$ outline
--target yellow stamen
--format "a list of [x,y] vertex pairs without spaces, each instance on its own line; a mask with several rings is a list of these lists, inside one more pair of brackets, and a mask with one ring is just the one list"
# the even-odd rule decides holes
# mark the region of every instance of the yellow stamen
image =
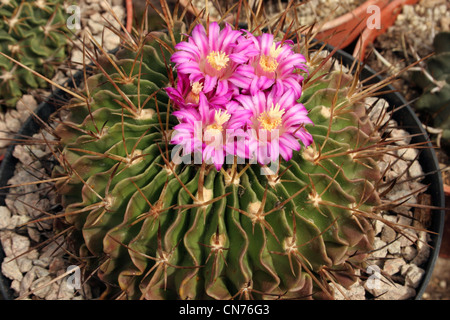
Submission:
[[262,55],[259,62],[262,69],[266,72],[275,72],[278,66],[278,62],[272,56],[268,56]]
[[276,49],[276,45],[277,44],[273,43],[270,50],[270,56],[274,58],[275,60],[278,57],[282,50],[282,46],[280,46],[277,48]]
[[196,82],[192,84],[191,90],[188,94],[187,98],[186,99],[188,102],[199,103],[199,94],[203,89],[203,84],[200,83],[200,82]]
[[207,57],[208,62],[212,67],[218,71],[219,71],[224,68],[227,67],[229,59],[228,55],[227,55],[223,52],[221,52],[211,51]]
[[215,122],[207,127],[206,130],[213,130],[222,131],[223,129],[223,124],[229,120],[231,116],[227,111],[216,110],[215,113],[214,118]]
[[192,92],[197,95],[201,92],[203,88],[203,84],[200,83],[200,82],[196,82],[192,84]]
[[285,110],[283,109],[279,109],[282,107],[278,104],[277,103],[274,107],[273,103],[269,111],[263,113],[258,117],[258,121],[260,122],[261,127],[265,129],[266,130],[271,131],[274,129],[278,128],[278,127],[282,122],[282,117],[285,112]]

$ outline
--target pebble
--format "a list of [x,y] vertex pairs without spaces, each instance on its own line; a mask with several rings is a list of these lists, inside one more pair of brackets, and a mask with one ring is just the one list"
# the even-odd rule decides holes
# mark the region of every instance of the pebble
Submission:
[[394,229],[385,225],[383,228],[381,236],[381,240],[387,243],[393,242],[396,238],[397,234]]
[[351,286],[347,289],[342,286],[342,285],[333,283],[330,285],[333,289],[334,294],[336,300],[342,300],[346,299],[351,300],[365,300],[365,294],[366,292],[363,286],[358,282],[357,282]]
[[406,285],[416,288],[420,285],[422,279],[425,272],[426,271],[413,264],[409,264],[411,265],[406,265],[402,267],[401,273],[405,276],[405,281]]
[[393,275],[399,272],[400,272],[401,267],[406,264],[406,261],[404,259],[400,258],[393,258],[395,259],[390,259],[386,260],[383,268],[384,272],[385,272],[390,275]]
[[16,260],[5,259],[2,263],[2,274],[6,277],[12,280],[16,280],[21,281],[23,278],[23,274],[20,272],[19,267]]
[[404,146],[409,144],[411,140],[410,134],[406,131],[406,130],[402,129],[395,128],[391,130],[391,139],[398,145]]
[[25,94],[17,103],[15,108],[9,108],[4,112],[0,112],[0,148],[4,148],[10,144],[10,141],[6,140],[11,138],[11,133],[15,133],[19,131],[23,124],[27,119],[30,115],[30,110],[33,111],[36,109],[38,104],[33,96],[29,94]]
[[377,285],[373,287],[369,287],[365,285],[366,290],[374,296],[376,300],[406,300],[411,298],[416,295],[416,290],[411,287],[406,285],[386,283],[387,282],[379,280]]
[[410,261],[414,259],[417,255],[417,249],[411,246],[406,246],[402,248],[402,256],[406,261]]
[[381,258],[385,257],[387,253],[387,249],[386,245],[387,243],[383,241],[379,238],[375,238],[373,246],[374,247],[374,251],[372,252],[370,256],[373,258]]
[[7,207],[5,206],[0,206],[0,230],[9,228],[9,224],[11,217],[11,213]]
[[364,102],[365,102],[366,108],[370,109],[369,116],[372,121],[372,122],[376,122],[378,126],[382,126],[388,122],[390,118],[389,114],[383,111],[384,109],[385,111],[388,106],[388,102],[386,100],[374,97],[370,97],[366,98]]
[[401,254],[401,245],[399,241],[393,241],[393,242],[389,244],[387,248],[389,253],[394,255],[398,255]]
[[33,290],[33,294],[38,297],[42,299],[44,299],[50,291],[52,287],[50,286],[52,285],[46,285],[52,280],[52,276],[45,276],[43,277],[38,279],[33,282],[30,287],[30,290]]

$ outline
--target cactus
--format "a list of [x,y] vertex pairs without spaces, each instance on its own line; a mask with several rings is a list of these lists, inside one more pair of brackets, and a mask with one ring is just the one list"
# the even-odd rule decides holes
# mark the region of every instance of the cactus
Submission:
[[422,90],[422,94],[414,105],[415,108],[429,125],[442,130],[442,137],[441,139],[443,150],[446,150],[450,144],[450,56],[450,32],[441,32],[434,37],[433,45],[435,54],[426,61],[425,75],[420,71],[413,72],[412,77],[413,82],[417,84]]
[[[203,98],[220,103],[227,99],[217,88],[199,97],[194,95],[208,86],[204,80],[203,87],[191,88],[185,77],[193,72],[183,73],[182,67],[173,69],[183,43],[184,25],[178,24],[167,33],[152,32],[140,41],[128,41],[115,55],[109,54],[94,61],[99,72],[87,79],[83,97],[74,98],[64,110],[69,111],[54,132],[60,139],[62,151],[54,174],[65,211],[64,216],[68,223],[76,227],[81,237],[80,253],[91,270],[95,270],[107,286],[104,296],[132,299],[220,299],[243,298],[286,299],[333,298],[333,290],[329,283],[336,281],[347,288],[357,280],[356,270],[365,267],[365,259],[372,248],[374,233],[371,221],[376,218],[380,199],[376,187],[382,177],[375,161],[383,151],[384,139],[367,117],[365,99],[374,88],[362,88],[354,75],[333,63],[330,55],[310,51],[309,47],[286,42],[305,61],[291,74],[301,86],[292,91],[278,85],[277,99],[285,99],[297,92],[295,105],[304,106],[310,120],[300,124],[295,133],[305,146],[296,145],[287,151],[280,152],[281,158],[275,169],[264,163],[239,162],[238,156],[219,166],[203,161],[188,163],[178,162],[172,157],[175,145],[171,143],[175,128],[182,122],[182,110],[194,110]],[[260,81],[247,88],[247,97],[256,96],[258,91],[276,87],[276,83]],[[224,112],[210,113],[225,123]],[[251,98],[238,98],[242,105],[253,103]],[[274,103],[268,113],[280,114]],[[183,101],[193,102],[194,106],[182,106]],[[269,67],[278,63],[264,59]],[[254,35],[247,34],[247,41]]]
[[[24,1],[10,0],[1,2],[0,11],[0,52],[9,56],[19,61],[26,66],[46,77],[52,77],[58,66],[65,60],[67,53],[67,38],[69,34],[65,28],[66,22],[63,5],[63,1],[55,0],[30,0]],[[35,76],[29,71],[15,64],[3,56],[0,56],[0,104],[10,107],[14,107],[16,103],[27,90],[47,87],[47,81]]]

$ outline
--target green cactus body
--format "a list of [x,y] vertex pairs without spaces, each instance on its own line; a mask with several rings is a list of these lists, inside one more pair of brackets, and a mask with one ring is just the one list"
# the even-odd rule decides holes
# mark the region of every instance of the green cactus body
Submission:
[[[332,277],[347,287],[356,280],[353,270],[356,265],[362,267],[367,253],[372,249],[373,231],[368,218],[379,201],[375,186],[380,176],[375,160],[364,152],[380,141],[365,114],[365,105],[349,99],[354,77],[332,68],[331,61],[320,66],[321,59],[309,62],[310,73],[320,69],[304,88],[302,99],[315,125],[306,127],[314,138],[314,144],[296,153],[290,162],[281,161],[277,174],[262,175],[260,170],[267,170],[257,164],[228,165],[218,172],[213,166],[174,164],[169,156],[173,146],[165,142],[177,120],[168,115],[171,104],[163,88],[171,85],[167,64],[171,56],[164,46],[173,47],[170,39],[165,33],[153,33],[141,50],[121,49],[112,59],[117,67],[104,58],[101,65],[108,77],[101,72],[88,79],[89,105],[75,101],[63,123],[56,130],[64,148],[61,159],[68,165],[69,178],[57,184],[65,206],[67,220],[81,231],[86,245],[81,250],[95,256],[100,266],[99,275],[109,286],[106,295],[123,292],[121,297],[154,299],[309,298],[331,298],[332,292],[325,279]],[[94,269],[99,265],[88,259]],[[64,175],[65,169],[54,173]],[[126,82],[118,69],[127,77]]]
[[[46,77],[51,78],[58,66],[66,58],[67,38],[68,34],[65,30],[66,20],[64,12],[63,1],[55,0],[46,0],[26,1],[11,0],[1,1],[0,8],[0,51]],[[35,76],[29,71],[15,64],[7,58],[0,56],[0,103],[13,108],[18,100],[26,90],[47,87],[47,82]]]

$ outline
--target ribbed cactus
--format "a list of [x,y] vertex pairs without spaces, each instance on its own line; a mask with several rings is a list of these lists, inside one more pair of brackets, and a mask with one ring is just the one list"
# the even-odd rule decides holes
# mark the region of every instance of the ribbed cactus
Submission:
[[[66,19],[63,5],[64,1],[58,0],[9,0],[0,2],[0,52],[12,57],[33,70],[49,78],[53,76],[57,68],[67,56],[67,38],[69,34],[65,28],[66,24]],[[43,88],[47,87],[47,82],[35,76],[29,71],[15,64],[5,57],[0,56],[0,104],[13,108],[23,93],[30,89]]]
[[[303,70],[297,70],[302,91],[298,102],[306,107],[311,122],[298,129],[312,137],[311,146],[292,151],[292,158],[288,161],[281,159],[275,170],[260,163],[238,163],[237,157],[219,167],[201,160],[198,164],[176,163],[171,155],[175,145],[170,143],[174,128],[179,122],[173,111],[181,109],[172,92],[182,80],[171,60],[176,44],[182,42],[182,30],[174,34],[152,32],[142,45],[128,46],[98,62],[99,72],[86,80],[86,100],[74,99],[56,133],[61,138],[62,150],[59,170],[55,170],[55,177],[66,176],[56,185],[66,208],[66,219],[80,230],[84,243],[80,250],[87,258],[88,264],[109,287],[104,295],[132,299],[205,299],[258,298],[278,299],[303,298],[333,298],[333,291],[329,284],[330,278],[348,287],[357,279],[354,269],[364,267],[365,256],[372,249],[373,231],[369,219],[380,200],[375,187],[381,176],[376,164],[377,147],[381,139],[366,115],[366,108],[357,78],[335,66],[322,54],[301,52],[307,57]],[[268,116],[281,113],[275,105],[259,117],[268,126]],[[195,95],[207,86],[205,81],[202,88],[188,88],[187,93],[194,103],[199,101]],[[223,57],[216,51],[209,65],[219,68]],[[261,55],[265,71],[279,63]],[[310,49],[297,45],[289,45],[294,51]],[[282,55],[275,45],[271,54]],[[224,113],[213,114],[225,122]]]
[[433,42],[434,51],[434,55],[427,60],[425,74],[421,71],[417,71],[413,73],[412,79],[423,91],[421,96],[414,105],[415,109],[423,115],[424,121],[437,129],[442,129],[442,141],[446,150],[450,145],[450,32],[442,32],[437,34]]

